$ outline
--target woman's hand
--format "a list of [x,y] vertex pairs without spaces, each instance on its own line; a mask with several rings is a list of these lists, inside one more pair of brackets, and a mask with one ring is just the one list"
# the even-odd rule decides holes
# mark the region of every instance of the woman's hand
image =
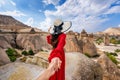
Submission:
[[55,74],[56,71],[60,68],[61,64],[61,60],[60,59],[56,57],[57,58],[53,58],[47,69],[36,79],[39,80],[48,80],[51,76]]
[[53,60],[52,58],[51,63],[55,63],[54,67],[55,71],[59,71],[57,70],[60,69],[62,61],[57,57],[53,58]]

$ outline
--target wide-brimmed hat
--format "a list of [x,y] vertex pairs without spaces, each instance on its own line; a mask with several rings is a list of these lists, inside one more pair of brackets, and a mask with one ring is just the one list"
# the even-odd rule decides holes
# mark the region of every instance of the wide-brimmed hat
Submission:
[[50,33],[54,33],[54,27],[59,26],[60,26],[61,24],[62,28],[61,32],[65,32],[70,29],[71,25],[72,27],[72,22],[70,21],[63,21],[65,22],[61,21],[63,20],[57,19],[53,22],[55,23],[51,26]]

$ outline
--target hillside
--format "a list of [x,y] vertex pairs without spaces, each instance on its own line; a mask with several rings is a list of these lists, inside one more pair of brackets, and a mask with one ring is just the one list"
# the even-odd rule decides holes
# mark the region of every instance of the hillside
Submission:
[[15,30],[20,29],[27,28],[30,27],[17,20],[10,16],[4,15],[0,15],[0,29],[8,29]]
[[111,27],[113,28],[109,28],[102,32],[107,33],[110,35],[120,35],[120,27]]

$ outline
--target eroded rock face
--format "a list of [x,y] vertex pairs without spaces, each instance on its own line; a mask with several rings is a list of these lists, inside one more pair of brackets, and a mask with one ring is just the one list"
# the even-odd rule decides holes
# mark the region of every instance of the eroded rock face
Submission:
[[11,46],[9,43],[8,38],[4,37],[6,36],[0,35],[0,47],[4,49],[10,48]]
[[0,49],[0,65],[2,65],[10,63],[10,59],[8,57],[5,51],[1,48]]
[[79,46],[77,39],[75,36],[76,35],[67,35],[66,40],[65,50],[68,52],[82,52],[81,47],[83,46]]
[[87,39],[83,39],[82,42],[83,40],[83,53],[88,54],[90,56],[96,56],[97,55],[97,51],[96,47],[93,42]]
[[97,62],[100,64],[104,72],[103,75],[104,75],[103,80],[120,80],[120,71],[114,63],[104,54],[100,56]]
[[37,52],[44,48],[50,50],[48,49],[52,49],[51,48],[50,44],[49,46],[46,40],[46,36],[45,36],[41,34],[19,34],[17,37],[16,42],[19,47],[25,49],[26,50],[30,50],[31,49],[36,52]]
[[[37,52],[41,50],[41,49],[48,50],[52,49],[52,46],[51,45],[47,43],[46,38],[46,36],[49,34],[18,34],[17,39],[16,37],[16,42],[19,47],[24,49],[29,50],[31,47],[32,50]],[[81,47],[83,46],[79,46],[79,45],[76,38],[75,39],[75,35],[67,35],[65,49],[66,52],[82,52]]]
[[17,20],[10,16],[5,15],[1,15],[0,13],[0,28],[3,29],[8,29],[6,30],[10,29],[14,30],[24,28],[30,27],[26,25]]
[[84,55],[80,53],[67,53],[66,56],[66,80],[102,80],[102,73],[103,75],[102,70],[102,69],[98,63],[96,63]]

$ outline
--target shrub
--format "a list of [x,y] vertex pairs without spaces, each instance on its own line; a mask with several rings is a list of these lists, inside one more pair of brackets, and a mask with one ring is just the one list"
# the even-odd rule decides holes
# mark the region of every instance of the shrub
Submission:
[[14,50],[10,48],[9,47],[6,51],[7,55],[9,56],[13,56],[14,54]]
[[30,55],[34,55],[34,52],[31,50],[29,50],[28,53]]
[[108,53],[114,56],[118,56],[117,53],[113,52]]
[[120,49],[116,49],[115,52],[118,52],[116,53],[120,52]]
[[29,55],[34,55],[34,53],[31,49],[27,52],[28,51],[23,51],[22,54],[26,56]]
[[119,63],[115,57],[116,56],[114,56],[107,52],[106,54],[113,63],[118,64]]
[[28,55],[28,52],[27,51],[23,51],[22,54],[24,55]]
[[103,44],[103,39],[102,38],[98,38],[96,41],[96,42],[99,46],[102,42]]
[[111,38],[110,41],[110,43],[115,44],[117,44],[117,40],[115,38]]
[[120,44],[120,40],[119,41],[118,39],[117,44]]
[[110,43],[115,44],[120,44],[120,40],[118,40],[115,38],[111,38],[110,41]]
[[14,62],[16,59],[18,53],[14,50],[16,49],[8,48],[6,51],[6,53],[8,56],[10,60],[10,61]]
[[12,62],[16,61],[16,57],[14,56],[9,56],[11,62],[12,60]]

